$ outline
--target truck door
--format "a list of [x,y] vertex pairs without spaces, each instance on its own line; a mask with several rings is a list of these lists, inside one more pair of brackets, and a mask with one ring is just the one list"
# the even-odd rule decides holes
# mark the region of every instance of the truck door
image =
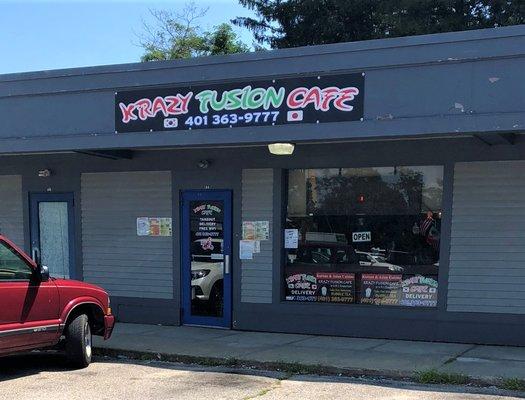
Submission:
[[55,341],[59,332],[59,306],[58,291],[53,281],[42,282],[37,279],[36,269],[29,260],[22,256],[13,244],[0,238],[0,297],[2,301],[0,308],[0,351],[7,351],[33,347],[50,343]]

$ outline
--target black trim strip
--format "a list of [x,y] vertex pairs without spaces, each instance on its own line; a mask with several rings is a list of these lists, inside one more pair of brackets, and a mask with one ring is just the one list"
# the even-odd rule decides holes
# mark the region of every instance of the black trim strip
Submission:
[[28,328],[23,328],[1,331],[0,329],[0,338],[12,336],[17,335],[31,334],[36,333],[46,333],[59,332],[59,325],[47,325],[43,326],[39,326]]

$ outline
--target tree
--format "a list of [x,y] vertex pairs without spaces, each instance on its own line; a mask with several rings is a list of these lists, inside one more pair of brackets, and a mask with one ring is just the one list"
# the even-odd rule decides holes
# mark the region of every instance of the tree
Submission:
[[197,8],[194,3],[188,3],[180,12],[161,10],[149,10],[154,20],[153,25],[143,22],[143,31],[139,36],[139,43],[145,52],[141,58],[143,62],[150,61],[179,59],[203,56],[246,52],[250,49],[238,39],[236,34],[228,23],[224,23],[217,26],[210,32],[203,32],[198,25],[198,20],[206,14],[207,9]]
[[215,30],[210,33],[205,33],[204,37],[207,49],[208,55],[221,55],[248,52],[249,50],[248,46],[238,39],[230,24],[223,23],[215,27]]
[[252,31],[256,40],[273,48],[281,48],[372,39],[474,29],[519,24],[525,23],[525,0],[519,0],[239,0],[240,4],[255,12],[256,17],[238,17],[232,21],[235,25],[245,27]]

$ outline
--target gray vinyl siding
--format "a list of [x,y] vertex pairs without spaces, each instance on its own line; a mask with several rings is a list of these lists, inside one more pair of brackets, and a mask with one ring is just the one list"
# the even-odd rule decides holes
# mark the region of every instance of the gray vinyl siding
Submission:
[[23,212],[22,185],[22,177],[19,175],[5,175],[0,177],[0,233],[6,236],[17,245],[22,248],[24,247],[24,235]]
[[525,161],[506,161],[504,162],[489,162],[459,163],[455,165],[454,180],[453,204],[448,295],[448,311],[525,314]]
[[241,271],[241,302],[248,303],[272,303],[272,276],[273,254],[272,240],[273,202],[273,182],[274,178],[272,169],[245,169],[242,173],[242,221],[270,221],[270,239],[265,241],[261,241],[261,252],[253,255],[253,260],[242,260]]
[[169,299],[173,298],[173,252],[172,237],[137,236],[136,225],[136,217],[172,217],[172,207],[171,172],[154,172],[87,173],[81,175],[82,240],[83,262],[83,275],[85,281],[100,285],[109,291],[110,295],[126,297]]

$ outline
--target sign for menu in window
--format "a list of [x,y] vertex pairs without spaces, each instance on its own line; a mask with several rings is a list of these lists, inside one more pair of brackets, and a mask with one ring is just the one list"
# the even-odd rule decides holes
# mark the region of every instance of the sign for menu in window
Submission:
[[363,119],[364,81],[364,73],[352,73],[333,75],[317,75],[305,77],[283,78],[181,87],[143,89],[117,92],[115,96],[115,133],[132,132],[171,131],[199,129],[231,128],[253,126],[267,126],[304,123],[313,124],[331,122],[358,121]]
[[206,239],[212,242],[215,238],[215,241],[222,241],[223,223],[223,201],[192,201],[190,204],[191,209],[190,224],[193,240],[198,240],[204,243],[202,239]]
[[224,240],[223,227],[224,216],[223,209],[223,201],[190,201],[190,232],[191,254],[192,260],[197,261],[216,262],[224,259],[223,238]]
[[287,249],[298,249],[299,233],[298,229],[285,229],[284,232],[284,248]]
[[361,279],[361,303],[364,304],[387,305],[399,305],[399,293],[402,279],[402,275],[388,274],[362,274]]
[[286,277],[286,300],[297,301],[322,302],[353,303],[355,290],[355,275],[350,273],[314,272],[312,273],[297,273],[291,274]]
[[422,276],[414,276],[402,281],[401,286],[400,305],[415,307],[437,307],[438,282],[434,279]]
[[297,301],[309,301],[313,302],[317,301],[317,280],[314,273],[294,273],[286,277],[286,300]]
[[355,276],[353,273],[343,273],[317,272],[316,277],[318,290],[317,291],[317,301],[322,302],[347,303],[354,303],[354,298]]

